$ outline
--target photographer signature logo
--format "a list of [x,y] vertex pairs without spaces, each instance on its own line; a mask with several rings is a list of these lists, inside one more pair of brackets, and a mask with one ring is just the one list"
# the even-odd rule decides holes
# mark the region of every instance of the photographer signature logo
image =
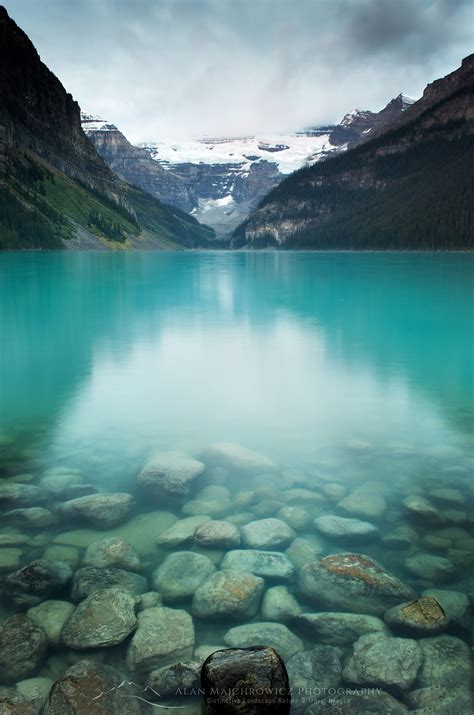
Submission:
[[[186,708],[188,705],[166,705],[155,702],[157,699],[162,700],[161,694],[150,685],[143,687],[133,681],[123,680],[117,685],[105,691],[102,691],[92,699],[94,703],[110,696],[117,696],[124,699],[134,699],[139,700],[155,708],[160,708],[169,710],[173,709],[180,710]],[[136,692],[129,692],[134,689]]]

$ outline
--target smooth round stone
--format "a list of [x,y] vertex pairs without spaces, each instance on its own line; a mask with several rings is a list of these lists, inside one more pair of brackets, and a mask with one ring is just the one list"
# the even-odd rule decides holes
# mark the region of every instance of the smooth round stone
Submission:
[[403,500],[403,505],[408,515],[414,520],[427,525],[433,524],[434,525],[443,523],[444,519],[438,509],[434,506],[426,499],[418,495],[410,495]]
[[19,568],[21,561],[23,551],[19,548],[0,548],[0,573],[8,573]]
[[256,499],[256,495],[254,491],[247,490],[243,490],[238,492],[234,495],[233,502],[236,509],[243,509],[247,508],[253,504]]
[[375,539],[378,535],[378,530],[373,524],[356,519],[352,519],[333,515],[324,515],[314,520],[314,525],[318,531],[328,538],[341,543],[361,543]]
[[349,514],[362,519],[375,520],[381,519],[387,508],[387,504],[384,497],[374,492],[374,489],[360,488],[352,491],[340,501],[338,503],[338,507]]
[[247,549],[249,550],[236,550],[228,552],[224,557],[221,565],[223,569],[233,569],[248,572],[266,579],[279,580],[290,580],[294,577],[295,570],[291,562],[286,555],[279,552],[264,551]]
[[40,487],[42,488],[52,496],[56,498],[63,498],[67,495],[69,490],[83,484],[83,477],[75,473],[65,473],[63,474],[51,474],[47,476],[43,476],[40,481]]
[[123,642],[137,627],[137,619],[135,615],[138,599],[120,588],[111,588],[95,592],[79,604],[63,627],[61,635],[62,641],[67,647],[76,650],[84,650],[111,647]]
[[0,533],[0,549],[3,549],[5,547],[15,547],[22,546],[28,543],[30,537],[26,535],[18,533],[12,533]]
[[181,500],[187,496],[194,482],[204,471],[204,463],[177,452],[164,452],[154,455],[144,466],[138,478],[138,485],[149,497],[158,502],[165,500]]
[[103,568],[85,567],[76,571],[72,579],[71,600],[77,603],[97,591],[113,587],[117,587],[130,593],[135,596],[140,595],[149,590],[147,579],[139,574],[129,572],[121,569],[111,568]]
[[336,646],[343,646],[351,644],[363,635],[370,633],[388,633],[387,628],[383,621],[376,616],[352,613],[322,612],[324,613],[304,613],[295,618],[294,625],[298,631],[307,638],[309,637],[316,642]]
[[328,499],[333,500],[339,500],[345,497],[347,493],[347,488],[343,485],[339,483],[335,482],[330,482],[321,486],[321,491]]
[[0,484],[0,506],[7,507],[11,505],[20,506],[28,506],[46,501],[47,493],[42,489],[37,486],[11,482]]
[[445,590],[439,589],[429,589],[423,592],[423,596],[431,596],[439,603],[445,612],[449,619],[450,623],[462,629],[468,629],[471,625],[472,617],[470,603],[469,599],[466,594],[458,591]]
[[320,556],[323,550],[323,546],[318,546],[306,539],[297,537],[287,549],[285,553],[293,565],[298,570],[307,563],[314,561]]
[[150,591],[145,593],[140,596],[140,601],[138,607],[139,612],[145,609],[162,605],[162,595],[155,591]]
[[459,506],[464,504],[465,500],[464,496],[459,489],[449,488],[439,488],[430,490],[429,495],[430,499],[443,506]]
[[280,585],[267,589],[264,595],[261,608],[262,618],[266,621],[286,622],[293,619],[301,613],[301,607],[293,595],[289,592],[287,587]]
[[66,671],[54,684],[50,692],[44,711],[44,715],[125,715],[140,715],[141,709],[137,694],[140,698],[142,689],[130,685],[130,693],[133,697],[127,697],[128,693],[123,686],[126,681],[123,674],[110,666],[87,659],[79,661]]
[[149,688],[151,688],[160,695],[156,699],[175,697],[183,697],[184,693],[193,691],[197,692],[202,684],[200,680],[202,661],[196,660],[191,660],[184,662],[177,662],[152,671],[147,677],[146,681]]
[[68,520],[82,521],[100,529],[105,529],[113,527],[125,521],[130,517],[135,505],[135,501],[132,495],[125,493],[116,493],[112,494],[94,494],[73,499],[65,502],[58,508],[58,512],[63,519]]
[[220,499],[208,497],[187,501],[182,508],[182,515],[193,516],[204,514],[211,518],[224,516],[232,510],[232,503],[230,499]]
[[292,528],[297,531],[305,530],[311,524],[311,517],[305,509],[297,506],[288,506],[280,509],[277,514],[277,518],[278,518],[284,521]]
[[44,631],[48,639],[50,646],[58,649],[61,645],[61,632],[64,625],[71,616],[75,609],[75,605],[67,601],[51,600],[47,600],[32,608],[27,611],[28,618]]
[[21,569],[10,574],[5,580],[3,592],[7,600],[20,607],[34,606],[41,602],[62,591],[71,579],[72,571],[68,564],[61,562],[54,562],[40,559],[31,562]]
[[138,614],[138,627],[129,644],[127,655],[127,663],[130,670],[140,672],[148,672],[176,662],[191,660],[193,654],[195,637],[192,618],[186,611],[162,607],[147,608]]
[[251,522],[241,527],[241,535],[243,544],[248,548],[255,549],[275,549],[287,547],[295,537],[295,532],[284,522],[279,519],[271,518]]
[[416,597],[414,591],[389,572],[379,563],[367,555],[351,553],[342,553],[325,557],[318,562],[312,562],[303,566],[300,572],[298,583],[301,594],[310,602],[332,608],[373,615],[383,615],[388,608]]
[[119,537],[111,537],[94,543],[88,546],[83,561],[83,566],[88,566],[100,568],[107,567],[114,567],[132,571],[141,571],[141,566],[140,561],[138,556],[131,545],[126,541]]
[[414,636],[421,636],[436,635],[447,629],[449,619],[445,612],[436,599],[430,596],[425,596],[411,602],[400,604],[388,610],[383,618],[392,631]]
[[[437,698],[436,707],[441,709],[442,713],[458,713],[462,714],[472,712],[473,703],[471,689],[472,667],[472,660],[469,646],[459,638],[445,634],[435,637],[419,639],[419,646],[423,656],[423,660],[416,684],[418,689],[437,689]],[[435,708],[435,713],[441,710]]]
[[455,572],[454,564],[446,558],[421,552],[419,552],[415,555],[407,558],[404,562],[404,566],[412,575],[430,582],[434,584],[441,583],[451,580]]
[[215,573],[198,588],[194,596],[192,608],[193,615],[206,619],[242,619],[254,617],[258,610],[264,588],[264,580],[250,573],[226,569]]
[[224,636],[224,640],[227,645],[234,648],[245,648],[255,646],[268,646],[275,649],[284,661],[289,659],[299,651],[303,649],[303,641],[298,637],[283,624],[271,622],[259,622],[257,623],[250,623],[229,629]]
[[300,503],[305,506],[309,504],[314,505],[318,505],[325,504],[327,501],[325,497],[320,493],[306,488],[292,488],[284,492],[282,496],[283,496],[286,504]]
[[225,649],[225,645],[221,644],[203,644],[195,648],[194,654],[194,658],[201,662],[201,664],[211,655],[217,651]]
[[382,542],[384,546],[394,550],[409,550],[417,539],[418,538],[416,532],[410,527],[403,525],[389,532],[382,536]]
[[53,684],[53,680],[45,677],[34,677],[36,678],[31,678],[20,681],[15,685],[19,693],[28,700],[42,703],[47,697]]
[[254,471],[272,469],[274,465],[272,461],[267,457],[259,453],[234,443],[225,443],[216,443],[207,448],[202,456],[203,461],[208,465],[215,465],[236,471]]
[[210,520],[210,517],[203,515],[198,515],[178,520],[171,526],[161,533],[157,539],[158,546],[171,549],[182,546],[193,541],[195,531],[199,525]]
[[287,661],[287,669],[292,695],[292,713],[305,713],[308,704],[321,697],[321,691],[337,688],[341,682],[341,673],[342,669],[338,651],[335,647],[325,645],[316,645],[310,650],[298,652]]
[[427,534],[422,538],[421,543],[424,547],[430,550],[437,551],[445,551],[450,548],[452,543],[450,540],[434,535]]
[[3,518],[5,522],[19,528],[32,529],[39,529],[54,526],[58,523],[58,517],[48,510],[42,507],[32,507],[28,508],[21,508],[12,510],[4,513]]
[[226,516],[226,521],[230,523],[234,524],[239,527],[252,521],[255,519],[255,514],[252,512],[242,512],[235,514],[230,514]]
[[[205,692],[203,710],[204,715],[219,715],[235,713],[242,715],[258,715],[265,712],[255,693],[279,693],[268,711],[269,715],[289,715],[291,700],[287,672],[281,657],[272,647],[235,648],[220,650],[211,654],[206,660],[202,668],[201,683]],[[217,698],[216,693],[228,694]]]
[[153,575],[153,587],[160,592],[165,603],[172,603],[192,597],[200,585],[206,581],[217,569],[209,558],[203,555],[187,551],[171,553]]
[[305,711],[305,715],[408,715],[408,709],[391,695],[380,688],[351,688],[349,694],[336,695],[329,698],[322,697],[311,704]]
[[348,683],[376,686],[387,688],[395,687],[407,691],[415,681],[423,659],[421,650],[414,639],[390,637],[384,634],[372,633],[360,637],[353,645],[353,654],[349,659],[343,671],[344,680]]
[[230,549],[238,547],[241,541],[239,528],[228,521],[210,520],[198,526],[194,534],[194,542],[201,547],[208,548],[217,548]]
[[198,492],[197,498],[201,499],[205,499],[209,498],[214,499],[230,499],[232,495],[230,491],[227,487],[220,485],[216,485],[212,484],[205,487]]
[[272,517],[276,515],[279,510],[284,506],[284,502],[280,500],[270,499],[263,499],[251,507],[254,517],[256,516],[260,518]]
[[48,642],[47,637],[43,630],[24,615],[18,614],[7,619],[0,630],[0,680],[5,683],[18,681],[33,675],[38,671],[44,659],[47,650]]

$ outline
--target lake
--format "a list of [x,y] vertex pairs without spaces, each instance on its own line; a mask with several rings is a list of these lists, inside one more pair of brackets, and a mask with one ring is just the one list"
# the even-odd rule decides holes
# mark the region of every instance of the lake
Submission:
[[[281,633],[267,635],[288,661],[311,641],[298,613],[333,611],[324,594],[311,594],[311,584],[298,585],[304,563],[347,552],[368,554],[418,595],[429,589],[474,594],[473,445],[474,405],[473,286],[474,262],[472,254],[229,252],[39,252],[0,254],[0,476],[0,502],[5,513],[0,530],[0,568],[4,578],[33,559],[66,562],[75,572],[81,565],[127,565],[109,553],[102,562],[86,548],[106,538],[123,537],[133,548],[137,563],[124,569],[149,579],[142,591],[159,591],[166,605],[192,615],[196,647],[242,645],[258,643],[256,621],[287,623],[291,640],[280,644]],[[265,577],[264,612],[258,605],[239,618],[207,616],[192,603],[208,564],[208,579],[236,547],[240,550],[271,550],[285,555],[289,573]],[[94,515],[62,505],[96,492],[132,494],[137,504],[124,516],[101,524]],[[166,541],[167,532],[181,519],[200,516],[234,525],[232,539],[203,529],[198,543],[191,534]],[[31,672],[48,679],[59,678],[74,660],[72,640],[43,656]],[[50,599],[70,600],[69,581],[30,601],[7,589],[1,612],[4,618]],[[111,647],[92,645],[110,663],[130,670],[129,637]],[[172,473],[175,464],[182,491],[154,482],[161,458]],[[468,625],[453,617],[446,631],[466,644],[469,640]],[[236,624],[255,628],[253,632],[228,633]],[[189,561],[173,565],[174,554],[185,551]],[[29,493],[15,493],[18,484],[37,488]],[[379,606],[360,612],[384,617]],[[263,540],[255,522],[265,519]],[[137,479],[148,462],[150,475]],[[352,610],[341,600],[336,611]],[[25,671],[7,682],[29,678]],[[194,564],[189,552],[205,559]]]

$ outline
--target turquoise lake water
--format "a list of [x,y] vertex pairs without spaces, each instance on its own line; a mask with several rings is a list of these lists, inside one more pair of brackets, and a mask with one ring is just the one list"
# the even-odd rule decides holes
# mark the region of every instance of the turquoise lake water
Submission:
[[[174,450],[196,457],[213,442],[232,442],[268,456],[277,468],[262,475],[260,470],[250,477],[231,472],[225,485],[233,502],[228,512],[208,514],[243,524],[252,519],[275,517],[291,487],[313,488],[327,502],[293,502],[314,518],[327,513],[368,520],[380,530],[378,540],[361,547],[333,542],[310,526],[294,529],[321,556],[347,550],[371,554],[419,592],[434,586],[474,595],[473,447],[474,405],[474,258],[471,254],[207,252],[94,253],[52,252],[0,254],[0,475],[3,479],[39,485],[45,474],[77,474],[99,491],[132,493],[138,500],[138,514],[160,510],[164,529],[183,515],[182,504],[151,504],[137,493],[137,476],[151,453]],[[85,523],[62,523],[42,530],[8,521],[0,529],[0,534],[27,534],[19,553],[9,555],[18,568],[33,558],[51,558],[51,545],[66,546],[65,557],[77,569],[88,544],[99,538]],[[370,510],[343,511],[337,501],[358,488],[384,497],[385,508],[370,517]],[[441,515],[437,524],[418,523],[404,510],[403,499],[411,493],[429,499]],[[449,559],[453,568],[442,575],[407,569],[406,558],[422,553]],[[135,534],[131,540],[149,577],[167,554]],[[202,624],[196,621],[197,644],[222,643],[227,624]],[[384,536],[402,527],[413,529],[413,543],[404,546],[383,541]],[[57,661],[41,665],[40,674],[51,679],[62,674]],[[238,493],[260,487],[260,499],[235,498]],[[188,498],[214,482],[208,475]],[[17,609],[4,601],[1,612],[5,617]],[[446,487],[456,491],[451,496],[438,493]],[[58,505],[54,498],[46,505],[54,512]],[[14,569],[0,563],[4,576]],[[217,566],[223,554],[211,554]],[[120,662],[122,645],[112,662]],[[456,635],[468,642],[466,631]]]

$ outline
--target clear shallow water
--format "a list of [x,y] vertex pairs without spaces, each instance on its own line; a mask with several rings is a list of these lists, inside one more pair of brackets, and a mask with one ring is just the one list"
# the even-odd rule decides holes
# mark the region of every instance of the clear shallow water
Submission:
[[[46,470],[61,467],[78,470],[100,490],[136,492],[136,477],[151,451],[177,449],[196,456],[211,442],[235,442],[268,455],[279,469],[264,479],[276,499],[292,469],[302,481],[312,478],[317,491],[323,482],[338,483],[347,491],[368,483],[385,497],[388,510],[374,521],[383,534],[407,521],[400,503],[409,492],[427,495],[431,488],[455,486],[464,497],[444,526],[464,530],[466,539],[474,536],[472,516],[472,463],[474,403],[473,364],[473,256],[466,254],[206,253],[63,253],[5,254],[0,256],[0,472],[3,479],[29,473],[35,485]],[[395,551],[379,541],[352,549],[373,555],[415,587],[417,579],[403,567],[408,553]],[[466,541],[448,583],[456,590],[474,590],[465,579],[474,561]],[[24,547],[20,564],[43,555],[50,540],[66,530],[63,524]],[[201,642],[222,642],[222,628],[199,625]],[[342,513],[333,499],[322,506],[304,505],[312,518],[324,513]],[[164,555],[157,551],[142,557],[149,574]],[[321,554],[344,550],[317,536]],[[237,474],[226,484],[233,496],[242,486]],[[313,527],[297,534],[316,542]],[[139,500],[140,512],[158,508]],[[180,507],[162,506],[179,517]],[[421,540],[430,529],[416,526]],[[235,506],[231,515],[252,510]]]

